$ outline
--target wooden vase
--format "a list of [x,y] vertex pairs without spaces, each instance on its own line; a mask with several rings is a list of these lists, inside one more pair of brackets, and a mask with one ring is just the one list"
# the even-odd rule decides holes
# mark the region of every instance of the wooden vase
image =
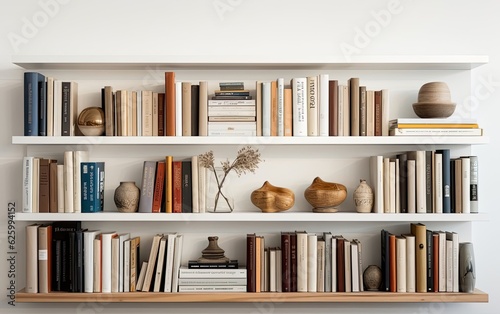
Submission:
[[345,186],[338,183],[326,182],[317,176],[313,181],[311,185],[305,190],[304,195],[306,199],[313,207],[313,212],[334,212],[338,211],[338,206],[346,199],[347,195],[347,190]]
[[260,208],[262,212],[271,213],[276,212],[280,212],[285,211],[293,207],[295,200],[294,192],[287,188],[279,187],[274,186],[267,181],[266,180],[260,189],[254,190],[251,194],[251,201],[256,207]]

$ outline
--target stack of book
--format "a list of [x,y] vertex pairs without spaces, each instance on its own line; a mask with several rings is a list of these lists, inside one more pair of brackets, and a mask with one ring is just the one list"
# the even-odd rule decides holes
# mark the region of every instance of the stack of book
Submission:
[[208,102],[208,135],[217,136],[256,136],[256,107],[255,102],[250,95],[248,90],[245,90],[243,82],[221,82],[219,85],[220,89],[215,91],[215,95]]
[[247,270],[243,268],[196,268],[181,267],[179,271],[178,292],[247,292]]
[[479,136],[483,135],[483,130],[479,127],[476,119],[466,118],[440,118],[436,119],[412,118],[399,118],[397,119],[390,120],[390,130],[389,135],[394,136],[424,136],[428,135],[433,136]]

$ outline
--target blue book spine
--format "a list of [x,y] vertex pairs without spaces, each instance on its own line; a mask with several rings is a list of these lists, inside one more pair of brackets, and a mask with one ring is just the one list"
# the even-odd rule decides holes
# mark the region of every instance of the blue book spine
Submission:
[[46,80],[42,74],[35,72],[25,72],[24,75],[24,136],[38,136],[39,132],[38,121],[39,123],[38,95],[39,91],[38,87],[39,81]]
[[39,90],[38,97],[39,119],[39,135],[42,136],[47,136],[47,106],[46,83],[45,78],[44,76],[42,80],[38,82],[38,92]]
[[450,167],[451,163],[450,158],[450,149],[443,149],[435,151],[442,154],[442,171],[443,189],[442,193],[443,197],[443,213],[451,213],[451,172]]
[[94,173],[93,168],[95,167],[94,163],[86,162],[82,162],[80,166],[81,176],[81,213],[87,213],[92,212],[93,196],[93,182],[92,178]]

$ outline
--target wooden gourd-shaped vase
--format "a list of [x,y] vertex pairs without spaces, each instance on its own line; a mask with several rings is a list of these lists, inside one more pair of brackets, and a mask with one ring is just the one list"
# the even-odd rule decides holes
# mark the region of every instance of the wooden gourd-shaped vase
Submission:
[[274,186],[267,181],[265,181],[262,187],[256,190],[251,193],[251,200],[254,205],[259,208],[263,212],[269,213],[280,212],[285,211],[293,207],[295,201],[295,197],[294,192],[287,188],[279,187]]
[[304,195],[306,199],[313,207],[313,212],[338,212],[338,206],[346,199],[347,195],[347,190],[345,186],[338,183],[326,182],[317,176],[313,181],[311,185],[305,190]]

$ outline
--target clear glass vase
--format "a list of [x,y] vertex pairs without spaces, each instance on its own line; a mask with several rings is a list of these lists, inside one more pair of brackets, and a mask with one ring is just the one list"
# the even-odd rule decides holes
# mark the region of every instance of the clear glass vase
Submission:
[[216,167],[217,179],[214,172],[212,171],[207,172],[206,201],[206,211],[214,213],[226,213],[234,211],[234,199],[232,191],[231,173],[224,178],[224,174],[221,167]]

